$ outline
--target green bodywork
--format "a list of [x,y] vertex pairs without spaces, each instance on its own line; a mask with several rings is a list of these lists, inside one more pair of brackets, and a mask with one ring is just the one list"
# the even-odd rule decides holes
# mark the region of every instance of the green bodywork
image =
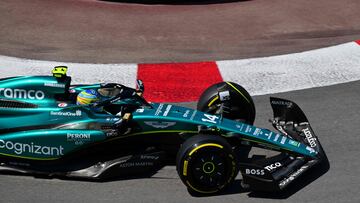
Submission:
[[[315,157],[317,152],[305,145],[275,132],[231,120],[208,114],[195,110],[169,104],[151,103],[152,108],[147,106],[139,106],[132,114],[132,119],[139,127],[128,133],[115,136],[108,136],[109,131],[104,130],[100,126],[112,126],[122,118],[112,114],[94,111],[91,106],[77,106],[74,101],[65,101],[56,98],[68,92],[77,93],[85,89],[99,89],[101,84],[89,85],[82,85],[70,87],[70,79],[60,79],[49,76],[34,76],[30,77],[15,77],[0,80],[0,101],[5,104],[9,101],[18,101],[25,104],[21,107],[15,107],[0,105],[0,155],[7,157],[36,160],[56,160],[78,150],[100,143],[120,139],[131,136],[157,134],[168,134],[179,133],[198,134],[198,125],[207,127],[226,137],[236,136],[243,140],[274,149],[283,150],[308,156]],[[136,100],[129,98],[117,102],[113,105],[135,104]],[[35,106],[26,106],[31,103]]]

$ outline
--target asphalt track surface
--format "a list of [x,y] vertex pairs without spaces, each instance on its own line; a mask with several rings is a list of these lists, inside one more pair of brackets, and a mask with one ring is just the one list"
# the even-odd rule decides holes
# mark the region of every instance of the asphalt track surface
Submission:
[[[327,154],[330,162],[330,170],[318,179],[302,188],[292,189],[285,193],[270,194],[258,194],[250,193],[241,189],[239,183],[240,175],[228,191],[221,195],[208,197],[194,197],[189,194],[177,175],[175,168],[171,166],[166,167],[150,178],[145,178],[125,180],[117,180],[99,183],[80,181],[36,178],[28,176],[0,175],[0,194],[2,202],[48,202],[52,201],[71,202],[192,202],[272,202],[276,201],[291,202],[360,202],[359,189],[358,185],[360,181],[360,164],[359,160],[360,154],[359,148],[360,144],[359,134],[360,130],[359,120],[360,110],[360,81],[338,85],[271,95],[257,96],[253,98],[257,107],[257,116],[255,124],[261,126],[271,128],[267,120],[272,117],[269,101],[269,96],[273,96],[285,98],[295,101],[305,111]],[[190,107],[195,107],[194,103],[181,104]]]
[[197,5],[188,0],[188,5],[164,5],[166,1],[162,4],[151,5],[129,4],[126,0],[114,2],[91,0],[58,0],[54,1],[36,0],[27,1],[21,0],[1,0],[0,5],[0,55],[55,61],[98,63],[143,63],[208,61],[245,58],[274,55],[303,51],[342,43],[357,40],[360,34],[360,4],[358,0],[302,0],[265,0],[235,1],[223,4],[221,0],[194,1]]

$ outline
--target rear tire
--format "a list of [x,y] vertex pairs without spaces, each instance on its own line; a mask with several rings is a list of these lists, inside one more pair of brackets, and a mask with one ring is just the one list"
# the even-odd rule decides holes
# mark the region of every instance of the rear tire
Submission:
[[176,165],[178,174],[183,182],[191,193],[208,195],[220,192],[233,182],[238,172],[236,157],[229,143],[222,137],[214,135],[197,135],[190,138],[184,142],[179,151],[177,156]]

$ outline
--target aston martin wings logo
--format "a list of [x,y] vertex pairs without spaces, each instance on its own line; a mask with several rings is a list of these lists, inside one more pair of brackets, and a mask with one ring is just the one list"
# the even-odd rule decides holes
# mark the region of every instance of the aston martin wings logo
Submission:
[[175,125],[177,123],[175,122],[167,122],[151,121],[145,121],[147,122],[143,122],[147,125],[151,126],[155,128],[160,128],[162,129],[170,127]]

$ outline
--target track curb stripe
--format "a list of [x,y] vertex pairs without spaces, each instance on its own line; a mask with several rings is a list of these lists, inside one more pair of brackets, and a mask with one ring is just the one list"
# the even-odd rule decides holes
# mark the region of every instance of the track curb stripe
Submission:
[[209,85],[223,81],[216,63],[214,62],[201,62],[197,63],[185,63],[143,64],[139,64],[137,77],[144,82],[146,89],[151,91],[145,91],[144,97],[150,101],[165,102],[179,102],[194,101],[198,99],[201,94]]
[[360,46],[354,42],[344,44],[310,51],[298,53],[276,56],[257,58],[229,61],[217,61],[218,66],[224,80],[238,83],[248,90],[251,95],[261,95],[298,90],[332,85],[359,80],[360,80]]
[[134,88],[136,78],[143,79],[146,89],[145,96],[148,100],[155,102],[181,102],[196,101],[205,88],[215,83],[223,81],[231,81],[240,84],[246,88],[251,95],[259,95],[290,91],[331,85],[360,80],[360,40],[330,47],[298,53],[276,56],[247,59],[192,63],[137,64],[91,64],[33,60],[4,56],[0,56],[0,78],[22,75],[49,75],[53,66],[64,65],[69,67],[69,74],[73,79],[73,84],[90,83],[117,82]]

